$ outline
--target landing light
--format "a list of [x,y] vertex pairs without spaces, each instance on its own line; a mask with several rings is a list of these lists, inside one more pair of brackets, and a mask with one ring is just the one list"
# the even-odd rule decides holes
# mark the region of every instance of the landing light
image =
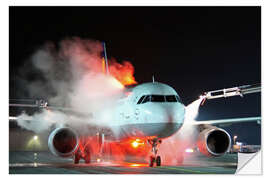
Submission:
[[184,151],[187,153],[193,153],[195,151],[191,148],[188,148]]
[[133,147],[136,148],[138,147],[139,143],[137,141],[133,141],[132,144]]
[[133,140],[131,143],[131,144],[133,148],[136,148],[141,145],[144,145],[144,142],[141,140],[137,138],[138,139]]

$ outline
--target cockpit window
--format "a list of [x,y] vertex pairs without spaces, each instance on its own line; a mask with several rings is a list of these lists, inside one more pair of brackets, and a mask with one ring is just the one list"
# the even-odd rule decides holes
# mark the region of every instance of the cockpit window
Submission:
[[182,103],[182,102],[179,96],[175,95],[166,95],[168,96],[160,95],[145,95],[141,97],[137,103],[137,104],[141,104],[149,102],[177,102]]
[[166,101],[169,102],[177,102],[176,96],[174,95],[167,95],[169,96],[164,96],[166,97]]
[[150,97],[152,96],[148,95],[143,99],[143,100],[141,104],[148,102],[150,102],[151,98]]
[[182,101],[179,96],[176,96],[177,101],[181,103],[182,103]]
[[140,104],[143,100],[145,96],[142,96],[137,103],[138,104]]
[[151,102],[165,102],[165,96],[161,95],[151,95]]

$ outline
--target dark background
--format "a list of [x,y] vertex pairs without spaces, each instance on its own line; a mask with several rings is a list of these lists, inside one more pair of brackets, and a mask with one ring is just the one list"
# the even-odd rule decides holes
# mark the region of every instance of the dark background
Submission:
[[[135,66],[135,78],[140,83],[151,81],[154,74],[155,80],[170,85],[175,88],[186,105],[197,99],[199,95],[206,91],[257,83],[261,83],[261,7],[255,7],[9,7],[10,30],[9,91],[9,98],[32,98],[22,96],[20,91],[25,88],[15,79],[19,79],[19,70],[30,56],[40,47],[49,41],[56,43],[65,38],[76,36],[81,38],[94,39],[106,42],[108,56],[121,60],[128,60]],[[237,97],[207,101],[200,109],[198,120],[206,120],[257,116],[261,116],[261,93],[245,95],[245,98]],[[261,144],[261,126],[254,123],[241,123],[224,128],[232,135],[238,134],[238,141],[243,141],[249,144]]]

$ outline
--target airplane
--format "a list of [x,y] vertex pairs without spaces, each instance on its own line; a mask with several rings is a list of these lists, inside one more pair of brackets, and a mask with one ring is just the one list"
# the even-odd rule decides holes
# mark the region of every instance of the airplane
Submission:
[[[49,149],[54,155],[62,157],[73,157],[75,165],[79,163],[80,159],[84,159],[87,164],[91,162],[91,157],[94,153],[93,146],[98,146],[97,154],[102,155],[105,141],[116,142],[120,142],[126,139],[134,137],[135,140],[130,142],[134,147],[141,143],[146,143],[150,146],[149,167],[157,166],[161,166],[162,159],[159,153],[159,148],[163,141],[180,131],[185,122],[186,108],[177,92],[170,86],[166,84],[154,81],[152,82],[143,83],[125,90],[127,95],[119,99],[112,117],[116,120],[110,125],[113,129],[118,128],[117,134],[109,128],[94,126],[90,127],[88,134],[81,133],[79,127],[58,127],[51,132],[48,139],[48,145]],[[261,117],[252,117],[250,118],[243,118],[222,120],[206,121],[194,121],[194,125],[198,128],[199,133],[196,144],[200,152],[207,156],[220,156],[228,152],[231,147],[231,138],[228,132],[213,125],[218,124],[223,124],[245,122],[260,122]],[[211,99],[230,96],[247,94],[249,93],[260,92],[260,85],[255,86],[243,86],[205,93],[202,99]],[[48,103],[43,101],[38,102],[32,106],[48,109],[54,109],[48,105]],[[107,58],[105,55],[105,63],[107,67]],[[11,120],[16,120],[16,117],[10,117]],[[220,92],[218,95],[210,94]],[[107,68],[106,69],[106,73],[109,73]],[[10,106],[16,106],[15,103]]]

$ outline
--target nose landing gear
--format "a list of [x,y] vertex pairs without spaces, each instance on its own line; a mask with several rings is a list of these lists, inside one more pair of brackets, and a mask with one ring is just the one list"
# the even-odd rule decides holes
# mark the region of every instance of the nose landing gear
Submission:
[[156,164],[156,166],[161,166],[161,157],[157,155],[158,151],[159,143],[160,145],[162,141],[157,138],[152,138],[154,139],[148,139],[148,143],[152,146],[152,151],[151,149],[152,155],[150,156],[149,163],[149,167],[153,167],[155,162]]

